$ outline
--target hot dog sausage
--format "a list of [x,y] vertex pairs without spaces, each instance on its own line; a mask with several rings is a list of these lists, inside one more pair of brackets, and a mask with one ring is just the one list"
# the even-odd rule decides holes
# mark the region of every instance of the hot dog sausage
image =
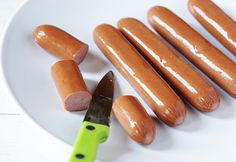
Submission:
[[55,82],[57,88],[63,101],[65,109],[68,111],[77,111],[86,109],[88,106],[92,97],[91,96],[84,81],[81,73],[76,63],[72,60],[64,60],[56,62],[51,69],[53,78]]
[[230,17],[220,8],[213,2],[210,0],[189,0],[188,6],[191,13],[210,33],[236,56],[236,22]]
[[201,111],[208,112],[213,111],[219,104],[220,99],[219,94],[211,84],[206,80],[185,61],[166,45],[161,39],[161,38],[149,29],[141,22],[136,19],[132,18],[124,18],[118,22],[118,26],[121,31],[128,39],[152,64],[155,68],[163,74],[164,78],[168,80],[194,107]]
[[196,31],[180,18],[172,12],[166,8],[162,7],[153,7],[148,13],[148,18],[151,24],[154,28],[160,34],[173,45],[183,54],[196,66],[201,70],[227,92],[234,97],[236,97],[236,64],[226,56],[218,49],[214,46]]
[[70,59],[74,60],[77,64],[81,63],[85,57],[88,51],[88,45],[77,39],[71,35],[64,31],[54,26],[50,25],[41,25],[43,26],[39,26],[34,30],[33,35],[36,42],[44,49],[50,53],[62,59]]
[[121,125],[130,137],[137,142],[144,145],[149,144],[154,140],[156,132],[156,128],[154,120],[150,117],[139,101],[135,97],[131,96],[122,96],[115,101],[112,108],[114,113],[114,114]]
[[105,55],[119,71],[131,84],[141,96],[153,110],[158,117],[167,124],[174,126],[182,123],[185,117],[186,111],[185,105],[182,101],[169,86],[157,73],[152,67],[138,52],[129,42],[117,29],[110,25],[102,24],[97,27],[94,31],[94,39],[97,45]]

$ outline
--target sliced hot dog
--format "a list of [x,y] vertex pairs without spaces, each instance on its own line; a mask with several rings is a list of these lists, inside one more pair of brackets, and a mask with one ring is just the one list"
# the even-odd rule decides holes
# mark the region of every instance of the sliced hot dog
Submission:
[[182,123],[185,117],[186,111],[185,105],[182,101],[169,86],[157,73],[152,67],[138,52],[129,42],[122,34],[121,32],[112,26],[107,24],[102,24],[97,27],[94,31],[94,39],[97,45],[101,50],[104,54],[119,71],[130,83],[153,110],[158,117],[163,121],[169,125],[174,126]]
[[125,18],[118,21],[118,26],[121,31],[128,39],[154,66],[157,71],[161,72],[163,77],[169,81],[189,102],[200,111],[208,112],[212,111],[219,105],[220,99],[219,94],[211,84],[206,80],[196,71],[184,60],[179,56],[162,41],[161,38],[149,29],[141,22],[136,19],[132,18]]
[[77,64],[81,63],[85,57],[88,51],[88,45],[77,39],[68,33],[54,26],[50,25],[41,25],[43,26],[39,26],[34,30],[33,35],[35,40],[43,49],[56,56],[62,59],[70,59],[74,60]]
[[196,66],[215,82],[227,92],[234,97],[236,97],[236,64],[226,56],[218,49],[214,46],[196,31],[180,18],[172,12],[166,8],[162,7],[153,7],[148,13],[148,18],[151,24],[157,32],[163,36],[167,40]]
[[72,60],[63,60],[55,63],[52,67],[52,75],[55,82],[57,88],[63,101],[65,109],[68,111],[77,111],[86,109],[88,106],[92,97],[91,96],[90,92],[88,90],[81,73],[76,63]]
[[195,18],[219,41],[230,51],[236,56],[236,22],[230,17],[220,8],[212,1],[210,0],[189,0],[188,6],[190,11]]
[[135,97],[131,96],[122,96],[115,101],[112,108],[114,113],[114,114],[121,125],[130,137],[137,142],[144,145],[149,144],[154,140],[156,133],[156,128],[154,120],[150,117],[144,108],[139,101]]

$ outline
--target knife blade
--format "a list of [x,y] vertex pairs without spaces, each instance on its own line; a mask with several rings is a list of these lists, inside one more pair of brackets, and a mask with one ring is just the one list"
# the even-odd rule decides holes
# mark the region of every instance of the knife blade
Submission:
[[92,100],[89,106],[88,110],[86,114],[78,136],[74,145],[74,148],[71,155],[70,160],[69,162],[93,162],[96,158],[97,149],[99,144],[104,142],[107,140],[109,133],[109,125],[113,99],[114,83],[114,77],[112,71],[109,71],[101,80],[98,85],[92,97]]

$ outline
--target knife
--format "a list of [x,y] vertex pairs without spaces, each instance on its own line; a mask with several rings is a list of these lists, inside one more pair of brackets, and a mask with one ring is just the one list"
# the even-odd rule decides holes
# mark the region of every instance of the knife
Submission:
[[69,162],[94,162],[96,155],[99,143],[102,143],[106,141],[108,137],[109,133],[109,127],[110,117],[113,99],[114,79],[114,77],[112,71],[109,71],[101,80],[98,85],[92,97],[92,100],[89,106],[88,110],[86,114],[78,136],[76,140],[72,154]]

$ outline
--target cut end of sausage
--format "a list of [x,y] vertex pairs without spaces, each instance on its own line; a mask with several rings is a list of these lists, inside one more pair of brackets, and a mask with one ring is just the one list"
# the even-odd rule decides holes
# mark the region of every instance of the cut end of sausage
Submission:
[[83,61],[86,56],[88,52],[88,48],[89,48],[87,44],[86,44],[82,47],[81,47],[79,51],[75,54],[74,54],[73,58],[74,56],[74,61],[78,64],[79,64]]
[[89,105],[92,98],[91,94],[87,92],[77,92],[75,93],[71,95],[70,95],[65,99],[64,104],[66,110],[71,112],[76,111],[81,111],[87,109]]

